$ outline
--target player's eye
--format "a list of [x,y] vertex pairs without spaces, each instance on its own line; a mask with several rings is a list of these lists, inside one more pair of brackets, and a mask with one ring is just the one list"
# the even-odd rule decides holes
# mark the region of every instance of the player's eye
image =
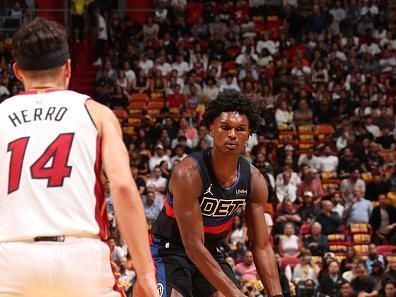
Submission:
[[247,130],[243,127],[238,127],[237,130],[238,131],[242,132]]
[[230,129],[230,127],[226,125],[222,125],[221,128],[221,129],[226,130],[226,131]]

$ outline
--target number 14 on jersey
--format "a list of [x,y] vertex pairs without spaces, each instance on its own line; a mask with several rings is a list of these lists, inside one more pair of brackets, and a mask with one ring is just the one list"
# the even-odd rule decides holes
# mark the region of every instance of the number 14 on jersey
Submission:
[[[72,167],[68,165],[68,160],[74,137],[74,133],[65,133],[63,134],[59,134],[54,141],[50,144],[48,146],[38,159],[32,164],[30,164],[30,173],[32,179],[47,179],[47,187],[58,187],[62,186],[65,178],[71,176]],[[9,171],[8,194],[18,190],[20,185],[22,169],[26,152],[29,148],[28,146],[30,137],[22,137],[13,141],[8,144],[8,150],[11,154]]]

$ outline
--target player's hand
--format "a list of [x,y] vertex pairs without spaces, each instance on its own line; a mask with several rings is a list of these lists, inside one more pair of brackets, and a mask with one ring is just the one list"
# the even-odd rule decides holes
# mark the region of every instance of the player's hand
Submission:
[[140,297],[159,297],[159,293],[158,292],[156,279],[154,274],[147,274],[149,275],[138,276],[135,284],[133,290],[133,296]]

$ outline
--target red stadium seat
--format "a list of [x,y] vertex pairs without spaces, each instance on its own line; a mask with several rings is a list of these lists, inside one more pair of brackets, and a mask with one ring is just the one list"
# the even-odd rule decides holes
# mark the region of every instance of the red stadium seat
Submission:
[[133,101],[129,104],[128,108],[129,114],[132,115],[141,115],[143,114],[145,109],[146,109],[146,102],[144,101],[139,101],[133,102]]
[[385,256],[389,256],[392,255],[394,250],[396,250],[396,246],[394,245],[381,245],[377,246],[377,253]]
[[341,233],[342,234],[331,234],[327,235],[328,242],[345,242],[346,240],[346,235]]
[[349,246],[350,246],[350,242],[341,241],[343,242],[336,241],[338,242],[330,242],[328,243],[329,249],[330,252],[337,253],[346,253],[348,245]]
[[325,141],[329,139],[334,134],[335,130],[333,126],[328,124],[321,124],[323,125],[318,125],[315,130],[315,133],[319,140],[321,141]]
[[349,229],[352,235],[353,234],[370,234],[371,232],[371,228],[370,224],[365,224],[361,223],[363,224],[350,224]]
[[131,127],[139,127],[141,125],[141,121],[143,117],[143,115],[130,115],[128,118],[128,126]]
[[366,244],[370,243],[371,237],[371,235],[369,234],[353,234],[352,239],[353,243],[357,243]]
[[134,102],[139,101],[148,102],[150,98],[149,97],[147,94],[141,93],[135,93],[131,95],[131,101]]
[[115,116],[116,115],[118,119],[123,120],[127,119],[128,117],[128,113],[124,110],[120,109],[116,109],[112,111],[114,112]]
[[155,118],[160,116],[161,114],[161,110],[164,106],[164,102],[162,101],[152,101],[148,103],[147,110],[147,114]]
[[367,244],[353,244],[354,247],[359,255],[363,256],[367,256],[368,254],[368,249],[369,245]]
[[296,136],[296,135],[295,131],[285,130],[279,132],[279,141],[283,142],[287,142],[295,140]]

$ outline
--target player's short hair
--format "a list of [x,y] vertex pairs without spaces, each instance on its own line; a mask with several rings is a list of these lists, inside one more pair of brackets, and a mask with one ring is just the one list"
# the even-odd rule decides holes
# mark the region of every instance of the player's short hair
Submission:
[[224,112],[232,112],[234,111],[244,115],[248,118],[249,122],[249,128],[251,132],[254,132],[257,128],[260,122],[260,116],[256,108],[253,103],[248,100],[237,91],[227,91],[223,92],[220,92],[215,100],[211,101],[208,105],[203,116],[202,123],[208,127],[212,124],[219,115]]
[[50,21],[40,17],[37,17],[30,22],[22,26],[14,35],[12,41],[13,55],[19,68],[23,70],[34,71],[45,70],[59,67],[65,64],[69,57],[69,53],[67,41],[67,35],[65,29],[59,24],[53,21]]

